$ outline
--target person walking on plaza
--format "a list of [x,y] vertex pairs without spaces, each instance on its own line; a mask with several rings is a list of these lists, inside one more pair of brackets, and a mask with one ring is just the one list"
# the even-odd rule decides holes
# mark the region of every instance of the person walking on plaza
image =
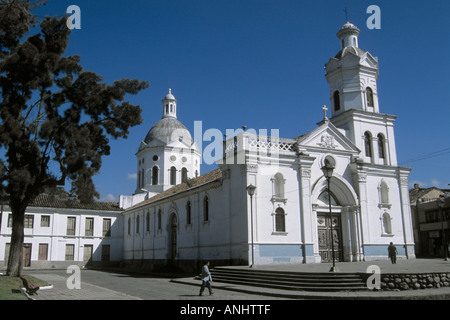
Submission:
[[206,261],[203,266],[202,269],[201,275],[202,283],[199,294],[199,296],[202,296],[202,294],[205,288],[205,286],[207,286],[210,294],[211,296],[213,294],[211,285],[212,279],[209,269],[210,262],[208,261]]
[[396,264],[396,259],[398,252],[396,247],[394,246],[393,242],[390,242],[390,245],[388,247],[388,255],[391,260],[392,264]]

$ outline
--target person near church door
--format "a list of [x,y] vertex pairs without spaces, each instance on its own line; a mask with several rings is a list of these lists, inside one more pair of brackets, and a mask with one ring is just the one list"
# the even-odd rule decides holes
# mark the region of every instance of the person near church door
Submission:
[[392,264],[396,264],[396,259],[398,252],[397,248],[394,246],[393,242],[390,242],[390,245],[388,247],[388,255],[391,260]]
[[200,289],[199,296],[202,296],[205,286],[209,288],[208,289],[211,296],[213,294],[211,285],[212,279],[209,269],[210,262],[208,261],[206,261],[203,266],[202,268],[201,275],[202,284]]

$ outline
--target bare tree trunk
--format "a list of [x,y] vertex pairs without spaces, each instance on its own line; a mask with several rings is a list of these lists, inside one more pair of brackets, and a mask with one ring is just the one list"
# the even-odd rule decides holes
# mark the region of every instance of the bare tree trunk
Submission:
[[7,271],[7,275],[13,277],[17,277],[21,276],[23,264],[23,257],[24,231],[24,223],[25,209],[19,204],[18,206],[12,205],[13,200],[11,200],[12,220],[12,228],[11,241]]

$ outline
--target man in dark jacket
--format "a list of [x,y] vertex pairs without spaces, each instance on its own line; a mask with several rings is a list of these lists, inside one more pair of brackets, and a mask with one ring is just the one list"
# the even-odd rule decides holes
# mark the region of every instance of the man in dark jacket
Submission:
[[390,245],[388,247],[388,255],[391,260],[392,264],[396,264],[396,257],[398,253],[397,249],[394,245],[393,242],[390,242]]

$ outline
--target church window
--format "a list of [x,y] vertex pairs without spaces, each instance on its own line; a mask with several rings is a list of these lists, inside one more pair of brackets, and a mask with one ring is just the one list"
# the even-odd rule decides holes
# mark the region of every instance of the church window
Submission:
[[278,232],[284,232],[286,231],[285,226],[285,213],[283,209],[281,208],[277,208],[275,212],[275,231]]
[[169,106],[167,103],[166,108],[166,114],[169,113]]
[[129,218],[128,221],[128,235],[132,234],[131,233],[131,218]]
[[146,231],[149,232],[150,232],[150,214],[148,211],[146,214]]
[[191,203],[189,200],[186,205],[186,224],[190,225],[191,223]]
[[205,196],[203,200],[203,210],[204,218],[203,216],[205,222],[208,221],[209,221],[209,200],[208,196]]
[[274,177],[274,192],[275,197],[280,198],[284,198],[284,185],[285,181],[282,174],[281,173],[277,173]]
[[152,159],[154,160],[152,161],[158,161],[159,157],[156,155],[154,155]]
[[333,95],[334,107],[335,111],[341,110],[340,109],[340,96],[339,91],[335,91]]
[[379,158],[381,159],[385,159],[385,140],[383,135],[382,134],[378,134],[378,146]]
[[140,224],[140,217],[141,216],[137,215],[136,220],[136,234],[139,234]]
[[366,157],[372,157],[372,150],[371,143],[372,137],[370,133],[371,132],[366,131],[364,134],[364,138],[365,154]]
[[187,170],[184,166],[182,169],[182,181],[183,183],[187,181],[188,177],[187,172]]
[[383,233],[386,234],[392,234],[391,218],[388,212],[384,212],[382,216],[382,221]]
[[170,169],[170,184],[172,185],[176,185],[176,175],[177,171],[175,167],[173,165]]
[[379,188],[380,202],[380,203],[385,204],[389,204],[389,189],[385,181],[382,181],[380,184]]
[[140,182],[141,184],[141,172],[139,169],[138,173],[137,186],[139,189],[141,187]]
[[162,220],[162,216],[161,209],[159,209],[158,214],[158,230],[161,230],[162,221],[160,220]]
[[145,172],[143,168],[142,170],[141,177],[142,181],[141,186],[143,187],[145,184]]
[[152,185],[157,185],[158,183],[158,178],[159,170],[157,166],[154,166],[152,169]]
[[370,107],[374,107],[373,92],[371,88],[369,87],[366,88],[366,92],[367,106]]

